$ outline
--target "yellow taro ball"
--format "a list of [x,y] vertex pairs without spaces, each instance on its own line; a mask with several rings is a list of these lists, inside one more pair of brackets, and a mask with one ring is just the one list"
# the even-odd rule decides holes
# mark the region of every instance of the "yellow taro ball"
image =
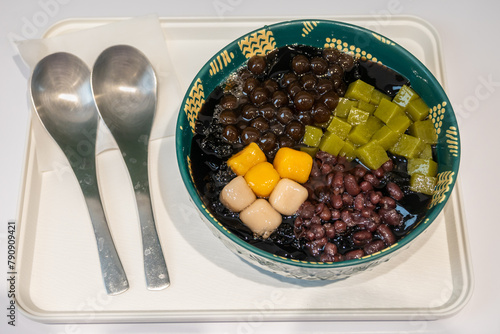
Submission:
[[228,159],[227,164],[233,171],[237,175],[245,175],[250,168],[256,165],[261,162],[268,161],[263,151],[259,147],[256,143],[251,143],[245,147],[245,148]]
[[266,161],[267,162],[262,162],[250,168],[244,177],[246,181],[255,194],[260,197],[268,197],[271,193],[279,181],[280,180],[280,176],[274,168],[272,164]]
[[312,168],[313,160],[311,156],[305,152],[300,151],[285,147],[279,149],[275,156],[273,164],[274,164],[274,167],[282,178],[288,178],[297,182],[301,183],[305,183],[308,179]]

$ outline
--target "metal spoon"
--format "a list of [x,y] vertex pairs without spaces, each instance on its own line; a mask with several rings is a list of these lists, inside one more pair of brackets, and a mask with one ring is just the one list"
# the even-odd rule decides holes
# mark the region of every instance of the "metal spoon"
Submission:
[[157,91],[157,83],[155,73],[149,61],[139,50],[127,45],[117,45],[104,50],[96,61],[91,76],[91,80],[94,96],[99,112],[113,135],[120,149],[129,172],[134,189],[139,214],[142,236],[144,267],[148,290],[158,290],[166,288],[169,284],[169,277],[165,261],[156,229],[150,196],[148,169],[148,142],[156,109]]
[[129,287],[128,281],[114,245],[105,216],[99,193],[96,174],[95,159],[95,144],[99,117],[92,94],[90,82],[90,69],[77,57],[68,53],[54,53],[42,59],[36,66],[32,75],[30,84],[32,103],[43,125],[60,147],[68,159],[79,183],[88,208],[96,239],[102,274],[107,294],[114,295],[126,291]]

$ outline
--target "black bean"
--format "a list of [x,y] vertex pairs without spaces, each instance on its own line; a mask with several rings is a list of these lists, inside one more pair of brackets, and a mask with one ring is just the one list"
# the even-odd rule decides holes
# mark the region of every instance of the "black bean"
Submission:
[[296,55],[292,60],[291,66],[293,70],[296,74],[302,74],[308,72],[310,69],[310,62],[308,58],[306,56],[302,55]]
[[298,92],[302,91],[302,88],[300,84],[296,81],[294,81],[287,86],[286,90],[289,95],[289,96],[293,98]]
[[253,142],[256,142],[258,139],[260,135],[260,131],[252,127],[248,127],[244,129],[243,129],[240,136],[241,140],[241,142],[245,145],[247,145]]
[[330,91],[323,94],[320,99],[320,102],[324,103],[331,111],[334,111],[337,106],[339,101],[339,97],[338,94],[333,91]]
[[267,153],[273,150],[276,146],[277,141],[276,139],[276,135],[272,132],[266,132],[259,138],[258,143],[259,147],[266,153]]
[[328,63],[324,58],[318,57],[313,57],[310,62],[310,66],[313,73],[317,75],[321,75],[325,73],[326,73],[328,67]]
[[317,80],[316,76],[312,74],[305,74],[299,80],[301,84],[303,89],[309,91],[313,90],[316,88]]
[[223,96],[220,102],[221,107],[224,109],[234,110],[235,109],[238,107],[238,102],[237,98],[233,95],[226,95],[224,96]]
[[269,103],[266,103],[259,107],[259,114],[268,120],[272,120],[275,118],[276,114],[276,109],[273,105]]
[[257,108],[254,106],[250,104],[245,104],[247,105],[244,105],[241,111],[241,116],[246,120],[250,120],[258,116],[259,112]]
[[239,138],[239,132],[235,125],[228,125],[223,129],[222,136],[223,138],[226,142],[231,143],[235,143]]
[[316,88],[319,94],[323,94],[334,89],[335,88],[333,82],[330,80],[326,78],[320,78],[317,83]]
[[285,73],[282,78],[280,82],[282,87],[286,87],[292,83],[298,80],[296,75],[294,73],[288,72],[290,73]]
[[257,117],[250,122],[250,126],[251,126],[257,129],[262,132],[263,132],[269,129],[269,122],[263,117]]
[[243,92],[247,94],[248,95],[255,89],[260,86],[260,81],[257,79],[253,77],[248,77],[250,78],[246,79],[243,85]]
[[332,112],[330,110],[324,103],[316,102],[313,107],[312,112],[313,121],[320,124],[322,123],[326,123],[330,118],[332,116]]
[[295,144],[294,140],[289,137],[289,136],[285,134],[278,136],[278,145],[280,148],[283,147],[293,147]]
[[311,110],[314,103],[314,99],[312,95],[306,91],[300,91],[295,94],[294,98],[294,102],[295,108],[299,111],[304,111]]
[[303,137],[305,129],[303,125],[300,122],[296,121],[292,121],[286,126],[285,131],[289,137],[297,142]]
[[250,100],[257,106],[259,106],[268,101],[270,97],[270,93],[266,88],[262,87],[256,87],[250,94]]
[[269,80],[264,81],[262,85],[271,93],[272,93],[276,92],[279,88],[279,86],[277,82],[271,79],[267,79]]
[[354,58],[350,55],[345,53],[341,53],[338,60],[339,65],[346,71],[349,71],[353,68],[354,64]]
[[322,53],[323,57],[326,60],[330,63],[336,63],[338,60],[341,52],[337,49],[333,48],[325,48]]
[[288,97],[286,93],[282,91],[275,91],[272,96],[271,100],[273,104],[276,108],[278,108],[286,106],[289,102]]
[[232,124],[236,124],[237,122],[237,118],[236,113],[232,110],[226,109],[221,112],[219,118],[221,124],[227,125]]
[[263,73],[265,71],[266,67],[266,60],[264,56],[257,55],[253,55],[249,60],[247,65],[249,70],[254,74],[258,75]]

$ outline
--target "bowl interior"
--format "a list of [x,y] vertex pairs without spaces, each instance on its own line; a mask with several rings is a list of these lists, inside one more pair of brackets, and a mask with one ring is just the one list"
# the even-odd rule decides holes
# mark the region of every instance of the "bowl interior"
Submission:
[[[372,31],[356,26],[340,22],[321,20],[294,20],[267,26],[244,35],[226,46],[206,63],[193,80],[183,100],[177,122],[176,133],[176,150],[178,163],[183,181],[194,203],[202,213],[221,233],[234,242],[250,251],[272,260],[305,267],[342,267],[374,260],[401,248],[422,233],[439,214],[450,195],[456,180],[460,157],[460,142],[458,126],[452,107],[440,84],[426,67],[410,53],[393,41]],[[423,99],[431,109],[429,114],[438,135],[438,143],[436,149],[438,166],[438,183],[429,208],[424,218],[404,237],[395,244],[381,252],[366,256],[360,259],[331,263],[323,263],[293,260],[271,254],[246,243],[230,232],[212,216],[201,200],[194,184],[190,161],[190,152],[196,118],[206,98],[214,89],[225,81],[228,75],[245,64],[250,57],[256,54],[266,54],[277,47],[299,44],[322,48],[333,47],[361,58],[380,63],[398,72],[410,80],[412,87]]]

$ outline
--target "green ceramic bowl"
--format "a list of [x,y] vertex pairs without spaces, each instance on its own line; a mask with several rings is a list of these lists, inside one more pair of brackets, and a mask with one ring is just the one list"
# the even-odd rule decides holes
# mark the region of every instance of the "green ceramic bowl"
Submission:
[[[428,69],[408,51],[389,39],[364,28],[340,22],[320,20],[295,20],[267,26],[242,36],[225,47],[208,61],[193,80],[183,100],[177,122],[176,135],[176,149],[178,164],[183,181],[194,204],[213,233],[231,250],[249,262],[262,268],[285,276],[315,280],[331,280],[342,279],[372,267],[387,260],[404,249],[426,230],[442,210],[453,189],[458,172],[460,155],[460,142],[457,122],[451,105],[442,87]],[[379,252],[359,259],[333,263],[322,263],[293,260],[278,256],[259,249],[243,241],[226,229],[207,209],[197,193],[191,173],[190,150],[196,118],[207,96],[234,71],[244,65],[253,54],[265,54],[276,48],[294,44],[300,44],[323,48],[334,47],[359,57],[382,63],[407,77],[416,91],[431,108],[430,114],[438,136],[437,157],[439,167],[437,187],[428,211],[424,218],[403,238],[393,245]]]

